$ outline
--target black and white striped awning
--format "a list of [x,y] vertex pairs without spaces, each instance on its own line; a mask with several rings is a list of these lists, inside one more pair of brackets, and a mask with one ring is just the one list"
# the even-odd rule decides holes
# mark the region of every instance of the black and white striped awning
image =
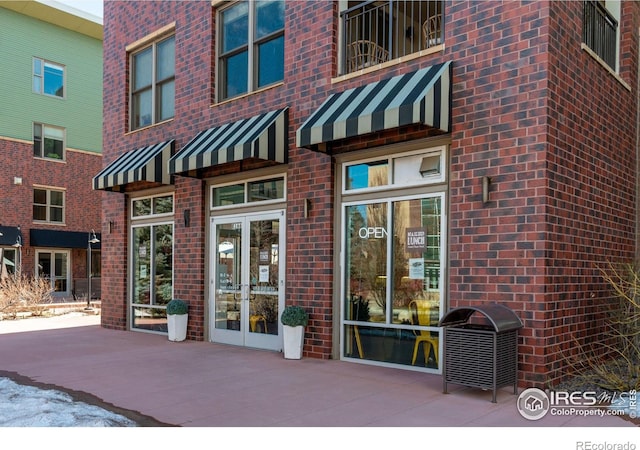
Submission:
[[98,190],[121,191],[123,186],[135,182],[142,181],[155,182],[163,184],[171,184],[171,177],[167,170],[168,162],[172,152],[174,144],[174,140],[164,142],[140,148],[123,154],[105,168],[97,175],[93,179],[93,189]]
[[180,174],[193,175],[189,172],[231,162],[239,161],[252,158],[280,163],[286,163],[288,159],[287,118],[288,107],[246,119],[230,123],[209,129],[200,133],[187,144],[183,149],[169,160],[169,173],[174,174]]
[[451,75],[450,61],[405,74],[331,95],[303,124],[297,131],[297,146],[315,149],[320,144],[412,124],[423,124],[448,132],[450,125],[450,109]]

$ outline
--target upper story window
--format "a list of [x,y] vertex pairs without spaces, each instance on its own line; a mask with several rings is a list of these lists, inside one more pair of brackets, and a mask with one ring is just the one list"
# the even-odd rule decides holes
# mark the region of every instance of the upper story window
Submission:
[[284,80],[284,1],[276,1],[239,1],[220,11],[219,16],[220,30],[219,69],[220,89],[219,96],[221,100],[241,95]]
[[63,128],[55,127],[39,123],[34,123],[33,128],[34,157],[45,158],[49,158],[59,160],[64,160],[65,152],[64,136],[65,132]]
[[584,1],[584,7],[583,30],[583,42],[587,46],[603,61],[611,68],[617,71],[617,61],[619,37],[619,31],[618,20],[620,16],[620,1]]
[[131,129],[134,130],[160,122],[174,117],[175,95],[175,36],[169,36],[157,41],[136,52],[131,54]]
[[349,73],[389,61],[439,45],[443,43],[443,0],[434,1],[388,0],[386,1],[351,1],[343,2],[347,8],[340,13],[343,48],[342,73]]
[[57,97],[64,98],[65,74],[65,70],[64,66],[38,58],[33,58],[33,84],[32,88],[34,93],[43,94]]
[[41,188],[34,188],[33,205],[33,220],[37,221],[57,223],[64,223],[65,218],[64,191]]

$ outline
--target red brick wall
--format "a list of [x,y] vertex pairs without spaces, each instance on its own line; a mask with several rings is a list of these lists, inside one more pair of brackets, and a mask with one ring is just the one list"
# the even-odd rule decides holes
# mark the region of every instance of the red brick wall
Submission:
[[[312,310],[305,346],[306,356],[330,358],[334,315],[332,293],[340,273],[333,265],[335,241],[340,234],[333,230],[335,174],[330,156],[295,148],[295,130],[331,93],[445,61],[452,61],[453,77],[449,207],[449,307],[496,301],[512,308],[525,323],[519,337],[521,384],[542,386],[565,376],[563,354],[573,349],[573,335],[587,341],[599,333],[601,309],[611,296],[594,266],[606,258],[632,259],[634,250],[635,160],[639,3],[624,2],[621,76],[631,88],[631,93],[580,48],[582,2],[445,2],[445,50],[339,83],[330,83],[337,72],[337,2],[287,2],[284,84],[241,98],[215,105],[215,13],[207,2],[109,2],[105,2],[104,39],[105,107],[104,151],[106,164],[123,152],[166,139],[175,139],[178,150],[201,130],[271,110],[289,106],[289,157],[288,176],[286,302],[300,304]],[[172,22],[176,21],[176,119],[161,125],[127,134],[127,57],[124,47]],[[205,228],[204,184],[201,180],[176,177],[175,294],[190,302],[189,339],[203,339]],[[115,287],[103,300],[103,325],[125,328],[127,211],[122,193],[104,196],[105,220],[117,223],[113,233],[103,239],[103,283]],[[334,151],[347,151],[435,135],[423,127],[409,127],[338,143]],[[481,203],[481,177],[491,177],[490,202]],[[312,201],[310,218],[302,216],[305,198]],[[190,209],[191,227],[185,228],[182,219],[184,209]]]
[[[521,384],[543,387],[566,375],[567,350],[576,351],[575,337],[583,344],[602,332],[601,313],[611,294],[598,274],[596,265],[609,258],[632,260],[634,251],[635,161],[637,46],[626,44],[621,72],[633,89],[629,92],[581,48],[582,2],[519,3],[515,2],[446,3],[449,19],[446,38],[454,64],[453,125],[451,156],[450,211],[450,307],[496,301],[514,309],[526,325],[520,332]],[[626,10],[634,18],[622,23],[625,42],[637,42],[638,5],[627,1]],[[491,176],[490,202],[484,206],[481,200],[481,177]]]
[[[93,229],[99,232],[101,225],[101,206],[99,200],[100,195],[92,190],[91,178],[102,168],[102,155],[66,150],[66,162],[33,158],[33,144],[12,140],[0,139],[0,152],[3,156],[3,162],[0,166],[0,224],[4,226],[20,226],[23,238],[22,265],[24,273],[33,273],[35,265],[35,253],[30,247],[29,232],[30,228],[64,231],[75,231],[88,232]],[[33,222],[33,193],[34,185],[65,189],[65,225],[58,225]],[[72,255],[73,265],[73,278],[86,276],[86,251],[80,256],[75,250]],[[14,185],[14,177],[22,178],[22,185]]]

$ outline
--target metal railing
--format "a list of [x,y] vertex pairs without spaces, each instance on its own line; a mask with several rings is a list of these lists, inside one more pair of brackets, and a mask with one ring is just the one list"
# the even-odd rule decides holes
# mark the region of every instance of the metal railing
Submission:
[[443,42],[442,0],[430,1],[392,0],[382,1],[362,1],[340,13],[343,35],[343,73],[347,73],[420,51]]
[[601,3],[597,1],[584,1],[583,37],[584,43],[590,48],[605,62],[612,68],[616,68],[617,29],[618,23]]

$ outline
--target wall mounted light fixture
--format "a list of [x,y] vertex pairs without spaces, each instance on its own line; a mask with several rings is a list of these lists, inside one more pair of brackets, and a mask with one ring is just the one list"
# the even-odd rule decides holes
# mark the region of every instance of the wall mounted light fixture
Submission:
[[485,204],[489,202],[489,188],[491,184],[491,178],[487,176],[483,176],[482,179],[482,202]]
[[311,199],[310,198],[306,198],[304,201],[304,218],[308,218],[309,217],[312,205]]
[[189,209],[185,209],[183,212],[184,224],[185,228],[191,227],[190,226],[190,211]]

